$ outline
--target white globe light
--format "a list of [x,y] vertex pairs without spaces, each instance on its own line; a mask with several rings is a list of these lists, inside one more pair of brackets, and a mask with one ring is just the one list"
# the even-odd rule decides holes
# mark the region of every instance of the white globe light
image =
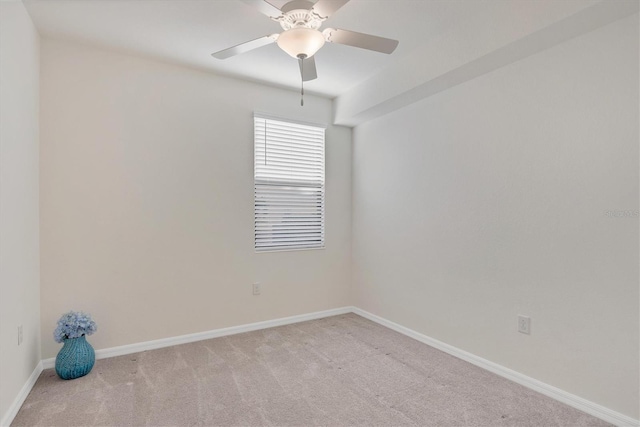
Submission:
[[323,35],[320,31],[314,29],[299,27],[301,28],[292,28],[280,34],[277,40],[278,46],[287,53],[294,58],[298,58],[302,54],[306,59],[312,56],[325,44],[325,39]]

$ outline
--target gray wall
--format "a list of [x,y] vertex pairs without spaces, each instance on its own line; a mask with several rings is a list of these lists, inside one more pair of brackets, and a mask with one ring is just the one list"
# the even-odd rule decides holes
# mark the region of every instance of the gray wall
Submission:
[[[39,145],[39,36],[21,2],[0,2],[0,9],[0,424],[9,408],[40,360],[39,239],[39,185],[38,181]],[[21,324],[23,331],[23,343],[18,345],[18,328]]]
[[[253,245],[253,111],[315,123],[331,123],[331,100],[306,95],[305,108],[300,107],[299,93],[236,80],[138,57],[49,40],[42,43],[41,189],[42,305],[43,358],[53,357],[59,348],[50,335],[58,316],[69,309],[90,311],[100,328],[89,340],[100,349],[340,307],[348,305],[350,281],[351,173],[351,129],[329,126],[326,135],[326,249],[256,254]],[[262,283],[262,295],[252,296],[252,282]]]
[[[637,419],[639,366],[638,131],[638,18],[637,14],[354,128],[353,208],[354,305],[432,337]],[[529,337],[516,331],[518,313],[532,317],[532,333]],[[611,217],[606,211],[632,211],[631,216]]]

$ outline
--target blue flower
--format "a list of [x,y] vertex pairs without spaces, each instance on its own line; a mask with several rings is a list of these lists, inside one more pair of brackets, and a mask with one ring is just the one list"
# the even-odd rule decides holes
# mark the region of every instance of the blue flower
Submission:
[[53,334],[55,342],[60,343],[69,338],[77,338],[84,335],[90,335],[97,331],[97,324],[92,320],[91,315],[83,312],[78,312],[70,311],[70,312],[63,314],[59,320]]

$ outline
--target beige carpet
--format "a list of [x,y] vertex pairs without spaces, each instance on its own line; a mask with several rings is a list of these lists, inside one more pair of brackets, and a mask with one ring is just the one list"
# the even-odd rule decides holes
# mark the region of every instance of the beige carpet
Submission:
[[52,369],[43,372],[12,424],[16,426],[86,426],[97,425],[120,426],[130,425],[175,426],[216,425],[222,426],[311,425],[336,426],[358,425],[371,426],[604,426],[608,424],[532,391],[353,314],[334,317],[97,361],[93,371],[86,377],[70,381],[59,380]]

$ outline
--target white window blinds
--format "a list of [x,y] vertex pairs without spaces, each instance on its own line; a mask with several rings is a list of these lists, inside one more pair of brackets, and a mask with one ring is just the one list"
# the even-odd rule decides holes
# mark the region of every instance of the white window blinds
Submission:
[[300,249],[324,248],[324,238],[325,128],[276,120],[258,116],[254,116],[254,193],[255,247],[256,251],[266,251]]

